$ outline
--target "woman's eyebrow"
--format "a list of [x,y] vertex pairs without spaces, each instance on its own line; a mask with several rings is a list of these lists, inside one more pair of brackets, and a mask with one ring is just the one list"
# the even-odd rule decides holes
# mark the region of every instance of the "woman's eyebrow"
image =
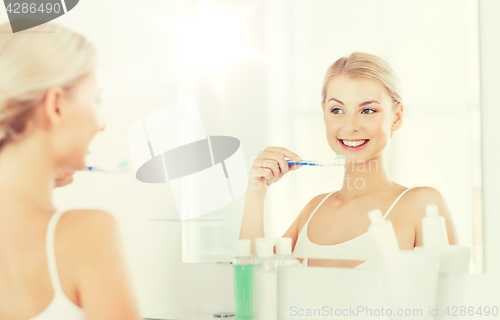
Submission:
[[[378,101],[374,100],[371,100],[363,102],[358,106],[361,107],[372,103],[376,103],[380,105],[380,103]],[[332,101],[333,100],[339,103],[344,106],[343,102],[334,98],[331,98],[328,102]]]

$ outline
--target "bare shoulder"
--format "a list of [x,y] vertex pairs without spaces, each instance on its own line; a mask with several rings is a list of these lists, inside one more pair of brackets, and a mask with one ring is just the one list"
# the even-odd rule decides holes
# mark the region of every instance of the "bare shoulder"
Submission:
[[70,210],[65,212],[61,217],[61,221],[65,220],[67,221],[87,223],[99,222],[102,223],[114,223],[115,219],[111,214],[105,211],[96,209],[81,209],[79,210]]
[[68,235],[96,235],[101,232],[107,232],[117,228],[117,221],[111,214],[103,210],[91,209],[86,209],[84,210],[73,210],[67,211],[62,215],[58,224],[61,233],[64,233]]
[[87,260],[93,256],[97,256],[99,252],[113,250],[114,245],[119,239],[119,230],[117,221],[111,214],[105,211],[92,209],[84,210],[73,210],[65,212],[61,217],[57,229],[57,237],[61,240],[57,243],[62,243],[62,247],[69,255],[73,254],[80,262]]
[[426,204],[429,204],[433,202],[442,201],[443,197],[440,191],[432,187],[422,186],[418,187],[415,187],[411,189],[407,192],[407,198],[411,198],[414,201],[420,201],[429,202]]
[[446,201],[444,197],[440,191],[432,187],[415,187],[408,191],[407,199],[405,200],[406,204],[405,209],[409,212],[414,224],[416,232],[415,242],[415,246],[422,246],[422,220],[426,215],[426,207],[430,204],[435,204],[438,208],[438,213],[445,218],[447,232],[450,244],[458,244],[458,237],[453,218]]
[[409,212],[413,217],[419,221],[426,215],[425,209],[428,204],[434,204],[438,205],[442,204],[444,200],[442,195],[440,191],[432,187],[423,186],[421,187],[415,187],[409,190],[401,200],[404,200],[405,206],[405,211]]
[[65,212],[61,218],[61,235],[68,241],[62,242],[71,260],[66,265],[66,270],[71,270],[75,288],[79,302],[84,309],[88,319],[102,319],[139,320],[140,317],[128,271],[126,264],[124,250],[117,220],[110,213],[100,210],[74,210]]

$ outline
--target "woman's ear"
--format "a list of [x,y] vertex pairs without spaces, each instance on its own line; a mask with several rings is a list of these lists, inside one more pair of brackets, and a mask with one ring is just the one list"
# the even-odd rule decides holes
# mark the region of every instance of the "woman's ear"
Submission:
[[47,129],[54,125],[58,125],[62,122],[61,115],[61,105],[63,94],[63,89],[60,87],[50,87],[46,92],[44,98],[40,104],[36,108],[34,117],[37,124],[43,129]]
[[325,110],[325,103],[323,102],[321,103],[323,112],[324,118],[326,121]]
[[403,124],[403,105],[400,103],[399,102],[395,108],[395,110],[393,120],[391,128],[391,132],[392,130],[393,132],[399,129]]

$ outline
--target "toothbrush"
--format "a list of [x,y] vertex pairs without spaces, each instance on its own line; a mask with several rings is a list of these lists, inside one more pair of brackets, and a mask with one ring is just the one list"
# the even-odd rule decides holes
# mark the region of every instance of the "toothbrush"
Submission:
[[336,166],[343,166],[344,164],[343,160],[345,160],[345,157],[341,155],[337,155],[334,160],[333,162],[323,162],[311,160],[303,160],[299,162],[292,161],[291,159],[287,158],[286,158],[289,165],[300,165],[319,166],[323,167]]
[[105,169],[93,166],[89,166],[88,168],[87,166],[87,171],[98,172],[96,171],[103,172],[111,173],[126,172],[131,170],[125,168],[121,169]]
[[123,161],[119,163],[117,168],[113,169],[104,169],[99,167],[93,166],[89,166],[87,167],[87,171],[90,171],[97,172],[95,171],[112,173],[125,172],[130,171],[130,168],[128,167],[128,163],[127,161]]

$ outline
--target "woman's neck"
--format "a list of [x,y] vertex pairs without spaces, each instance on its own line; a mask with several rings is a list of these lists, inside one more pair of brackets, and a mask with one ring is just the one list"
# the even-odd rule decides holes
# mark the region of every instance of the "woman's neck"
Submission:
[[55,169],[46,147],[48,145],[36,137],[31,137],[23,141],[8,143],[0,151],[0,201],[2,209],[0,215],[8,215],[14,212],[30,212],[34,210],[39,211],[54,212],[55,208],[52,201],[52,191],[55,186]]
[[354,198],[389,187],[393,183],[388,174],[385,164],[384,155],[382,154],[368,161],[356,163],[347,159],[345,167],[345,171],[343,183],[341,190],[338,192],[337,196],[341,199],[348,201]]

